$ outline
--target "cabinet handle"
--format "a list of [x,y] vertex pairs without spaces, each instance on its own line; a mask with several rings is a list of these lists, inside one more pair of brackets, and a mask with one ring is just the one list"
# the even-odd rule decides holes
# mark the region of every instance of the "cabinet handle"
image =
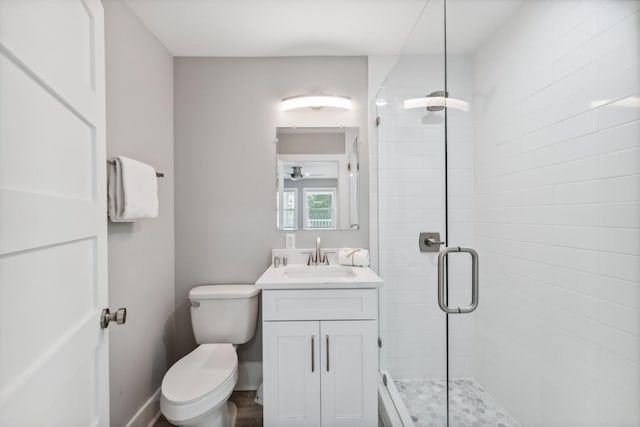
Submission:
[[327,373],[330,369],[330,365],[329,356],[330,353],[329,348],[329,335],[326,335],[326,367]]
[[313,335],[311,335],[311,372],[314,372],[315,370],[315,343],[314,345],[315,336]]

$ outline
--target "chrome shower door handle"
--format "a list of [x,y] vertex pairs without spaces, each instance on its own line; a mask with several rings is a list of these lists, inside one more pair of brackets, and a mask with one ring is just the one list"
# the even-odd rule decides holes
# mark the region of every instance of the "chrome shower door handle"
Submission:
[[[449,314],[456,314],[471,313],[477,309],[479,300],[479,265],[478,254],[474,249],[459,247],[448,247],[441,250],[438,255],[438,303],[442,311]],[[445,298],[446,291],[445,286],[445,257],[451,252],[455,252],[459,253],[464,252],[470,254],[472,259],[472,295],[471,304],[466,307],[462,307],[452,308],[446,305]]]

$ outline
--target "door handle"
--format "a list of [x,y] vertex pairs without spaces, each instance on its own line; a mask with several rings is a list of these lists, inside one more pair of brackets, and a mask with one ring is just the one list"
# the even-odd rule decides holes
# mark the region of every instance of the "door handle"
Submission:
[[[441,250],[438,255],[438,304],[442,311],[449,314],[458,314],[471,313],[477,309],[479,298],[479,265],[478,254],[474,249],[459,247],[448,247]],[[461,253],[470,253],[472,260],[472,295],[471,304],[466,307],[460,307],[452,308],[446,305],[445,300],[445,273],[444,262],[447,255],[452,252]]]
[[326,335],[326,371],[329,372],[330,368],[330,363],[329,359],[330,355],[329,346],[329,335]]
[[110,322],[115,321],[118,325],[126,323],[127,313],[127,308],[120,308],[112,314],[108,308],[102,309],[100,320],[100,325],[102,329],[106,329],[109,325]]
[[314,342],[315,340],[315,336],[313,335],[311,335],[311,372],[314,372],[315,370],[315,346]]

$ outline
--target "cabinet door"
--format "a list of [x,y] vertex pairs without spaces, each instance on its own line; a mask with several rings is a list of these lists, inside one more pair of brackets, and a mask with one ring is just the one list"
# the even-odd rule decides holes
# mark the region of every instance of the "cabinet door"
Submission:
[[264,427],[297,426],[320,426],[320,388],[319,321],[301,321],[299,322],[263,322],[263,355]]
[[376,380],[377,362],[377,323],[374,319],[367,321],[320,321],[322,370],[321,377],[322,424],[325,427],[356,427],[360,426],[373,427],[377,426],[377,384]]

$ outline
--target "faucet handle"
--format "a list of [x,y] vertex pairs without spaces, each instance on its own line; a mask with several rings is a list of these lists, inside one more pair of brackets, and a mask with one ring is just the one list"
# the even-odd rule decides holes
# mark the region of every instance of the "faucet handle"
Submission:
[[337,252],[335,251],[324,251],[323,254],[322,258],[321,263],[325,265],[329,265],[330,264],[329,261],[328,254],[334,254]]
[[307,252],[303,252],[303,253],[308,255],[307,264],[309,266],[316,262],[314,259],[314,252],[310,251],[305,251]]

